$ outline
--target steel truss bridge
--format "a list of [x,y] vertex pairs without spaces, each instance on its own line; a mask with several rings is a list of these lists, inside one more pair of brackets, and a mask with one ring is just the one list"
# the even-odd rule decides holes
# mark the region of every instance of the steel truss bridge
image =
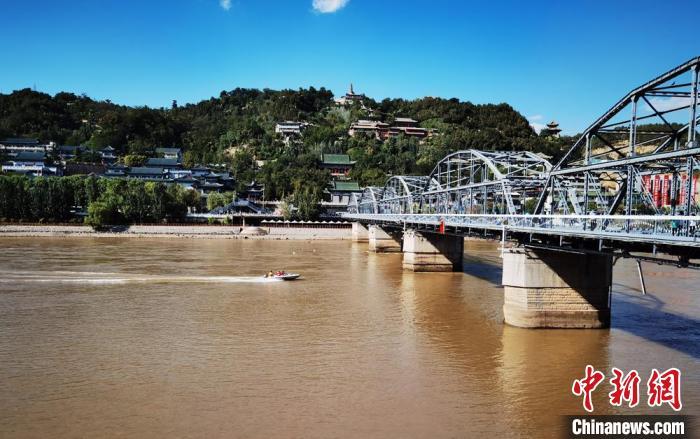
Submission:
[[[629,92],[585,130],[573,145],[555,165],[533,152],[461,150],[444,157],[428,176],[391,176],[383,187],[368,187],[352,197],[347,213],[342,214],[347,219],[398,227],[435,230],[458,234],[492,234],[517,239],[530,245],[569,246],[588,251],[613,251],[629,257],[632,251],[659,253],[674,256],[673,262],[685,266],[700,267],[693,259],[700,257],[700,222],[697,185],[700,181],[700,145],[698,141],[700,57],[696,57]],[[666,262],[669,258],[640,257]]]

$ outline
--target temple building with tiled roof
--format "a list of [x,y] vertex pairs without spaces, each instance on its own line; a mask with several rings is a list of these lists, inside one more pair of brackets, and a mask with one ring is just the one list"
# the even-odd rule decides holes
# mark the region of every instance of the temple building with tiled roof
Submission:
[[330,171],[331,176],[335,179],[347,179],[355,162],[350,159],[349,155],[345,154],[322,154],[321,167]]

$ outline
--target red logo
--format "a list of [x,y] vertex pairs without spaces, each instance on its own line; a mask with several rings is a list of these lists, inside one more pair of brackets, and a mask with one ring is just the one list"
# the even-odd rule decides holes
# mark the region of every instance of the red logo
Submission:
[[[682,407],[681,396],[681,371],[676,368],[671,368],[663,372],[653,369],[647,382],[648,397],[647,402],[650,407],[657,407],[666,403],[676,411],[680,411]],[[610,405],[621,407],[625,401],[630,408],[637,406],[640,400],[640,393],[639,389],[641,379],[639,374],[636,370],[632,370],[626,375],[622,370],[612,367],[613,377],[609,380],[613,390],[608,394]],[[572,383],[572,394],[583,397],[583,408],[588,412],[593,412],[592,394],[605,378],[604,373],[596,370],[590,364],[585,367],[585,376]]]
[[593,411],[593,406],[591,394],[604,379],[605,375],[599,371],[595,371],[592,365],[587,365],[584,378],[573,381],[572,390],[573,394],[579,396],[583,396],[583,406],[586,411],[591,412]]
[[631,371],[625,376],[623,372],[613,366],[612,370],[614,377],[610,381],[614,389],[609,394],[610,404],[614,406],[621,406],[623,401],[627,401],[630,408],[635,407],[639,402],[639,388],[640,378],[638,373],[635,369]]
[[680,411],[682,407],[680,382],[681,374],[680,370],[676,368],[671,368],[660,374],[657,369],[652,369],[652,372],[647,383],[648,391],[648,405],[651,407],[656,406],[660,406],[664,403],[668,403],[672,407],[674,411]]

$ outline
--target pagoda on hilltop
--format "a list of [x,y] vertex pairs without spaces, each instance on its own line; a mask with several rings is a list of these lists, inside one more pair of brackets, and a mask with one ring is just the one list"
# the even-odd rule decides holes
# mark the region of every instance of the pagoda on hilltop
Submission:
[[359,94],[355,93],[352,82],[350,84],[349,89],[347,93],[336,101],[340,105],[346,105],[350,104],[356,101],[361,102],[367,97],[363,94]]
[[547,124],[545,128],[543,130],[545,135],[548,136],[555,137],[559,137],[562,130],[559,128],[559,124],[555,121],[551,121],[551,122]]

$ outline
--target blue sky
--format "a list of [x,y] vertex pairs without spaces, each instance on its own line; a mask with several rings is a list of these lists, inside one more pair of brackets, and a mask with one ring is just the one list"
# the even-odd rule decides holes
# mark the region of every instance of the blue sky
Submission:
[[477,103],[508,103],[538,124],[557,119],[566,133],[580,132],[630,89],[691,58],[700,55],[697,21],[700,14],[700,1],[510,1],[384,0],[204,0],[142,1],[120,0],[20,1],[0,0],[3,27],[0,43],[3,65],[0,71],[0,93],[30,86],[51,93],[65,90],[128,105],[169,106],[174,98],[180,103],[200,101],[236,87],[283,88],[326,86],[339,96],[352,80],[356,90],[378,99],[386,97],[413,98],[427,96],[455,97]]

